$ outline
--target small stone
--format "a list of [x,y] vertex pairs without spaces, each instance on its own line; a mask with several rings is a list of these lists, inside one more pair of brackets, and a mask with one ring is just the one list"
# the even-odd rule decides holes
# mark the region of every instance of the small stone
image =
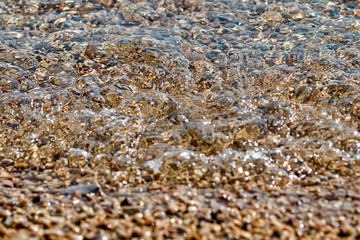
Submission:
[[113,0],[97,0],[97,1],[107,7],[111,6],[113,4]]
[[43,186],[39,186],[37,187],[32,191],[35,193],[39,193],[37,194],[41,193],[44,193],[45,192],[45,188]]
[[14,183],[10,180],[4,180],[2,183],[3,186],[9,188],[13,188],[14,187]]
[[184,0],[184,5],[185,7],[196,8],[200,6],[204,1],[205,0]]
[[93,193],[95,194],[101,191],[101,187],[100,185],[96,183],[97,184],[83,185],[78,185],[72,186],[66,189],[64,192],[67,195],[71,195],[75,192],[77,191],[83,195],[90,194],[88,193]]
[[95,8],[95,5],[94,4],[89,2],[90,3],[86,3],[78,7],[80,8],[76,9],[79,11],[89,11]]

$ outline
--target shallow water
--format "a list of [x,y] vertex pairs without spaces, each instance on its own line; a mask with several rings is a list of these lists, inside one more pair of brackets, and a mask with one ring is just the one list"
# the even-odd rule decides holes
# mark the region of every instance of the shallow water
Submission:
[[[149,1],[75,0],[53,1],[32,0],[16,1],[5,0],[0,3],[0,156],[3,168],[25,169],[50,172],[86,169],[98,183],[118,188],[132,187],[157,181],[199,187],[224,186],[237,180],[244,182],[251,180],[261,181],[268,187],[279,189],[301,184],[309,178],[326,174],[352,175],[359,172],[360,150],[360,64],[360,6],[358,1],[218,1],[187,0],[181,1]],[[61,179],[70,185],[77,182],[69,176]]]

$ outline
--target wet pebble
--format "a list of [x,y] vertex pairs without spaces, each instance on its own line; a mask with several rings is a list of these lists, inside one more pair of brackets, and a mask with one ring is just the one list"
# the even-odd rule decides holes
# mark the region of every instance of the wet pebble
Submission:
[[75,193],[75,192],[79,192],[80,194],[84,195],[92,193],[99,193],[97,192],[101,191],[101,186],[98,184],[92,184],[88,185],[80,185],[72,186],[66,189],[64,192],[67,195],[71,195]]

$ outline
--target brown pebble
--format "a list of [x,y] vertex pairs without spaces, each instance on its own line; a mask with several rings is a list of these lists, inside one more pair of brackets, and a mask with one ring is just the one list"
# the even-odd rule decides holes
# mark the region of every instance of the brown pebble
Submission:
[[3,186],[9,188],[13,188],[14,187],[14,183],[10,180],[4,180],[2,183]]
[[95,8],[95,5],[92,3],[86,3],[82,5],[76,10],[81,11],[89,11]]
[[95,44],[88,44],[85,50],[85,54],[88,58],[92,60],[95,59],[95,54],[98,50],[99,52],[99,46]]
[[105,6],[109,7],[110,6],[113,4],[113,0],[97,0],[97,1]]
[[43,186],[39,186],[37,187],[32,191],[35,193],[44,193],[45,192],[45,188]]
[[81,192],[79,190],[75,190],[72,194],[71,196],[72,198],[76,198],[80,199],[82,196]]
[[203,0],[184,0],[184,6],[187,7],[194,8],[198,8],[203,2]]

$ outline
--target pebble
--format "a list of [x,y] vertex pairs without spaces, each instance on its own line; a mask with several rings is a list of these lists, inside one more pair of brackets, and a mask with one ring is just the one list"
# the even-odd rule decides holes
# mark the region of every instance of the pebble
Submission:
[[70,195],[76,193],[74,192],[79,192],[80,194],[85,195],[91,193],[97,193],[101,190],[101,186],[98,184],[91,184],[89,185],[78,185],[72,186],[68,188],[64,191],[65,194]]

